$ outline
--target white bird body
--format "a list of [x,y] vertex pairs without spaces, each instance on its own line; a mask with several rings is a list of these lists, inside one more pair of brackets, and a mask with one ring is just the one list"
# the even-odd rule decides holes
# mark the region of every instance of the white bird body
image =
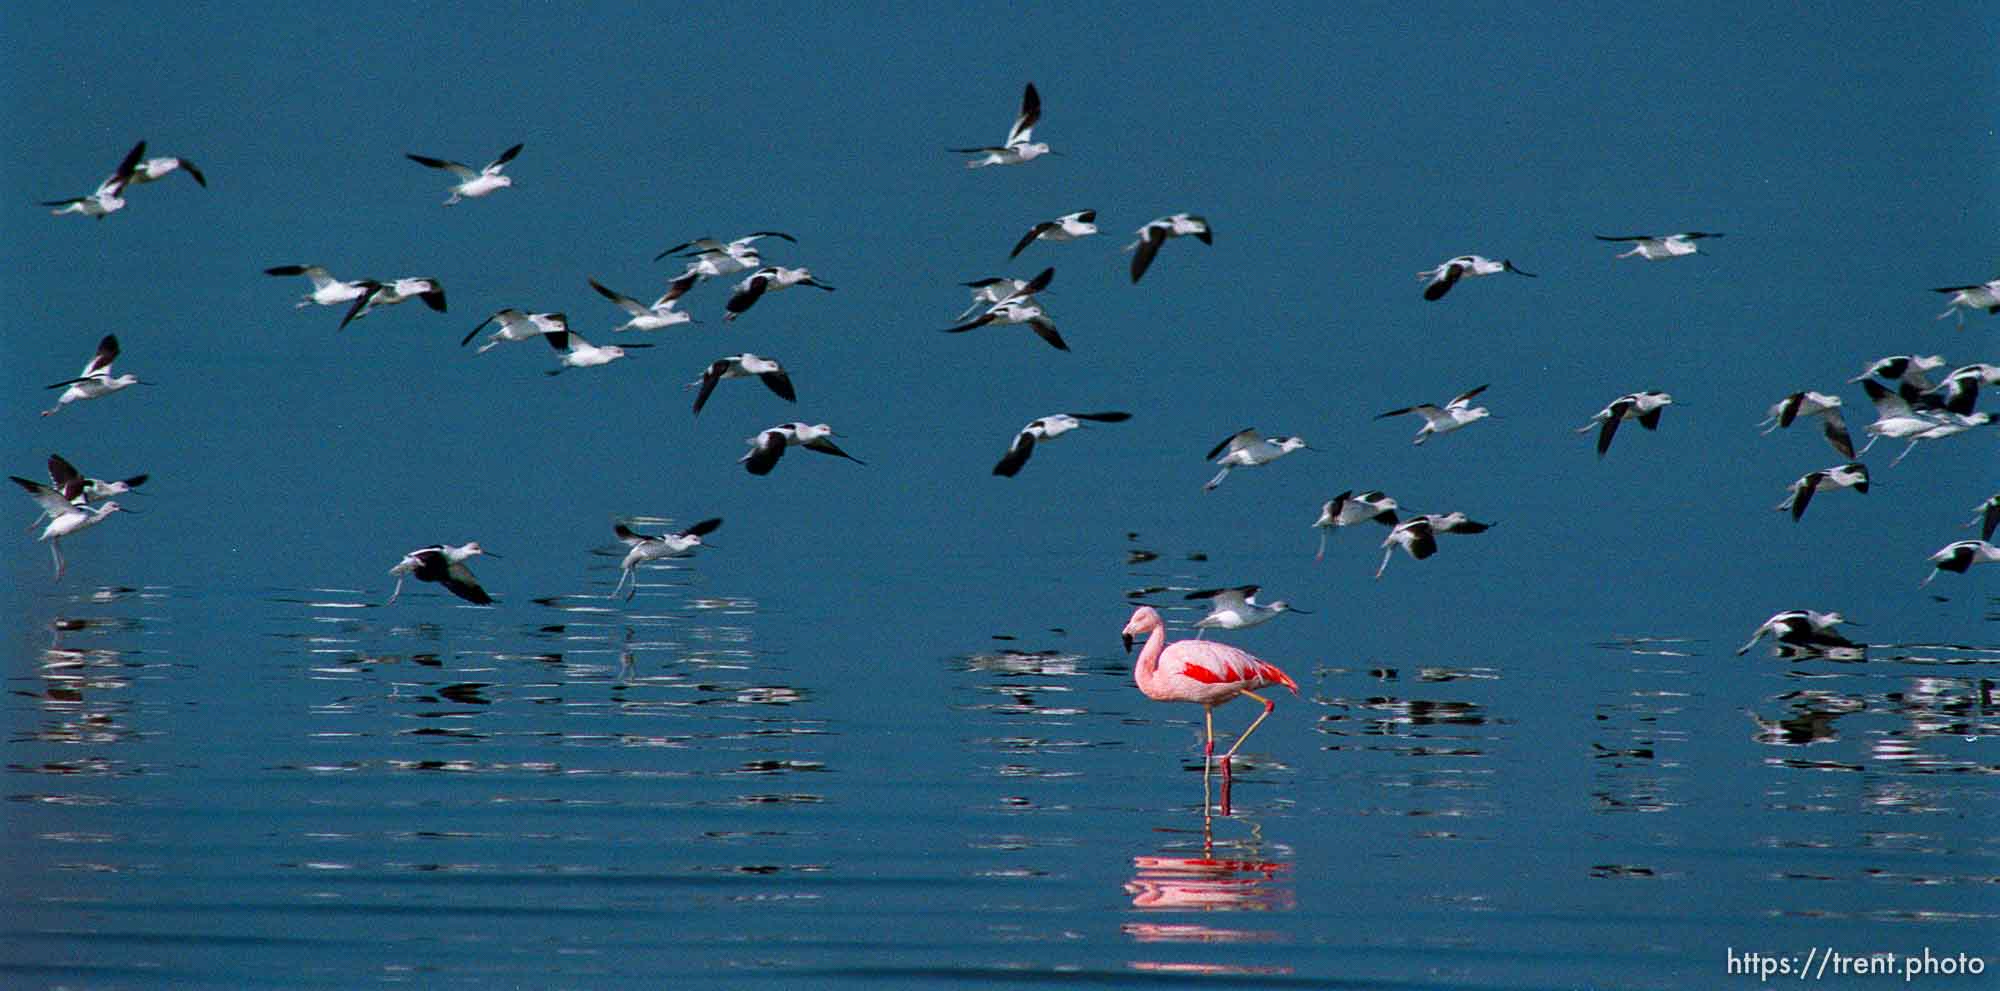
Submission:
[[610,289],[593,279],[588,280],[592,288],[626,312],[630,318],[627,322],[611,329],[614,333],[626,331],[651,331],[694,321],[691,314],[676,308],[677,301],[702,278],[695,273],[685,273],[670,282],[667,291],[649,305]]
[[265,274],[275,276],[306,276],[311,282],[314,290],[303,296],[294,308],[302,308],[312,305],[332,306],[352,302],[371,291],[369,285],[365,280],[345,281],[337,279],[324,267],[317,265],[283,265],[265,269]]
[[1256,467],[1267,464],[1296,450],[1310,448],[1302,438],[1294,436],[1274,436],[1267,439],[1254,428],[1246,428],[1218,443],[1204,458],[1221,467],[1221,471],[1203,485],[1204,491],[1212,491],[1236,468]]
[[748,472],[758,475],[768,475],[789,446],[801,446],[814,451],[844,458],[859,464],[866,464],[840,448],[831,438],[837,435],[828,424],[807,424],[800,421],[768,428],[745,442],[752,447],[737,463],[744,463]]
[[111,175],[99,183],[92,193],[85,196],[53,201],[45,201],[41,205],[58,207],[50,212],[57,216],[74,213],[100,220],[105,216],[122,209],[128,204],[122,194],[133,180],[144,155],[146,142],[142,140],[133,146]]
[[1767,427],[1762,433],[1767,435],[1778,429],[1788,427],[1798,419],[1813,416],[1821,417],[1824,436],[1837,452],[1850,459],[1856,456],[1848,429],[1840,411],[1842,404],[1840,397],[1814,391],[1803,391],[1790,394],[1769,408],[1767,418],[1758,425]]
[[473,328],[461,341],[461,346],[468,344],[484,327],[497,324],[496,330],[474,353],[483,354],[502,343],[526,341],[549,334],[567,331],[566,315],[559,313],[531,313],[509,307],[497,311]]
[[399,595],[405,577],[414,576],[417,580],[440,583],[454,594],[476,604],[488,604],[492,601],[464,563],[472,557],[483,554],[494,557],[500,556],[485,551],[477,541],[459,545],[435,544],[409,551],[388,573],[398,578],[388,604],[393,604]]
[[816,280],[808,268],[789,268],[781,266],[764,266],[744,279],[735,286],[725,306],[726,311],[725,322],[732,321],[750,308],[767,293],[779,291],[798,285],[806,285],[826,291],[834,291],[835,287]]
[[1052,440],[1074,430],[1087,426],[1087,422],[1122,422],[1131,418],[1129,413],[1118,411],[1061,413],[1041,417],[1031,421],[1018,432],[1006,453],[993,469],[992,474],[1008,477],[1016,475],[1029,459],[1037,443]]
[[621,562],[621,576],[618,586],[614,588],[613,597],[630,582],[631,588],[626,597],[629,601],[636,593],[636,570],[641,564],[658,559],[689,556],[698,548],[704,545],[703,537],[717,529],[722,523],[722,518],[712,518],[698,522],[682,532],[656,535],[649,535],[632,531],[622,522],[614,525],[615,535],[630,548]]
[[1257,602],[1255,598],[1260,587],[1254,584],[1230,588],[1210,589],[1191,592],[1186,595],[1187,600],[1208,599],[1211,610],[1194,624],[1199,640],[1209,629],[1236,630],[1249,628],[1269,621],[1284,612],[1306,612],[1291,608],[1287,602],[1279,600],[1266,604]]
[[100,342],[97,350],[78,377],[49,385],[48,389],[65,389],[58,398],[56,406],[41,412],[42,417],[52,415],[70,403],[99,398],[137,384],[144,384],[136,374],[110,375],[110,369],[121,351],[115,335],[106,335]]
[[1610,236],[1597,235],[1597,240],[1617,242],[1633,242],[1634,246],[1629,250],[1616,256],[1620,258],[1636,256],[1649,261],[1665,260],[1695,254],[1698,250],[1697,241],[1704,238],[1724,236],[1720,233],[1697,231],[1665,235]]
[[1948,544],[1928,558],[1935,568],[1919,586],[1927,586],[1941,570],[1963,574],[1973,565],[1983,563],[2000,563],[2000,548],[1983,540],[1965,540]]
[[1779,511],[1789,510],[1795,522],[1801,519],[1815,492],[1852,488],[1863,495],[1868,492],[1870,481],[1868,470],[1864,464],[1855,462],[1807,473],[1792,483],[1787,498],[1774,508]]
[[1454,431],[1491,415],[1487,408],[1471,406],[1471,400],[1487,389],[1488,385],[1482,385],[1456,396],[1441,408],[1433,404],[1421,404],[1395,409],[1377,415],[1377,419],[1413,413],[1422,416],[1425,422],[1411,442],[1415,445],[1421,445],[1432,435]]
[[966,163],[966,168],[978,168],[995,165],[1019,165],[1052,151],[1047,143],[1032,142],[1032,132],[1040,117],[1041,109],[1039,94],[1031,81],[1024,90],[1021,110],[1010,130],[1006,141],[1002,145],[949,149],[955,153],[976,155]]
[[1765,634],[1771,634],[1779,643],[1796,645],[1826,647],[1833,646],[1853,646],[1852,642],[1831,630],[1847,620],[1838,612],[1823,613],[1809,610],[1788,610],[1773,615],[1758,628],[1748,642],[1735,652],[1739,656],[1746,654]]
[[1025,298],[1035,294],[1029,287],[1031,281],[1004,277],[990,277],[961,284],[971,290],[971,304],[954,319],[961,321],[976,312],[984,310],[1011,297],[1018,296]]
[[55,580],[60,580],[66,568],[66,562],[60,550],[60,540],[97,524],[123,508],[116,502],[107,502],[94,509],[84,503],[82,496],[84,484],[83,479],[73,477],[59,489],[17,476],[8,476],[42,507],[42,515],[34,522],[39,523],[44,517],[50,520],[37,540],[49,542],[55,569]]
[[1937,320],[1956,315],[1959,326],[1963,327],[1965,311],[1970,310],[1982,310],[1989,314],[2000,314],[2000,278],[1985,283],[1938,288],[1931,291],[1951,295],[1947,310],[1939,314]]
[[[131,173],[129,182],[136,185],[160,180],[177,171],[183,171],[192,179],[205,188],[207,184],[204,175],[194,163],[184,158],[172,157],[151,157],[138,162]],[[117,178],[115,174],[107,182]]]
[[1130,267],[1131,281],[1135,284],[1139,282],[1166,241],[1174,237],[1193,236],[1205,244],[1213,245],[1213,231],[1206,218],[1188,213],[1178,213],[1158,218],[1148,223],[1137,231],[1138,238],[1122,250],[1134,254]]
[[517,143],[479,170],[457,162],[413,154],[405,154],[408,159],[428,167],[448,171],[462,180],[450,188],[450,197],[442,204],[447,206],[457,204],[461,199],[483,197],[499,189],[512,186],[512,178],[501,173],[521,150],[524,145]]
[[945,329],[945,333],[961,333],[991,324],[1013,325],[1026,324],[1047,343],[1059,350],[1068,351],[1068,346],[1034,296],[1047,287],[1053,277],[1054,268],[1047,268],[1019,290],[1003,298],[975,319]]
[[339,325],[339,329],[379,308],[399,304],[413,298],[420,299],[434,312],[447,312],[445,292],[440,281],[430,277],[404,277],[384,282],[361,279],[360,284],[366,291],[355,300]]
[[1370,521],[1394,528],[1399,522],[1396,511],[1399,507],[1395,499],[1378,490],[1367,491],[1357,494],[1349,489],[1324,503],[1319,518],[1311,525],[1322,530],[1315,561],[1323,559],[1328,533],[1333,529]]
[[1921,412],[1914,410],[1906,398],[1869,379],[1862,383],[1877,411],[1877,419],[1864,427],[1871,440],[1859,452],[1864,455],[1877,440],[1885,437],[1908,440],[1909,446],[1891,462],[1891,468],[1899,463],[1923,441],[1941,439],[1993,422],[1992,415],[1984,412],[1963,415],[1947,411]]
[[1537,276],[1519,269],[1509,260],[1494,261],[1479,255],[1462,255],[1447,260],[1435,267],[1418,273],[1418,278],[1426,282],[1423,294],[1424,300],[1435,301],[1440,299],[1463,278],[1494,275],[1508,272],[1532,278]]
[[699,238],[668,248],[656,255],[654,260],[658,261],[672,254],[680,253],[679,257],[692,259],[683,274],[706,278],[722,277],[755,270],[764,266],[755,242],[764,237],[775,237],[795,244],[797,239],[786,233],[775,231],[758,231],[726,243],[710,238]]
[[624,357],[628,348],[646,348],[652,345],[643,344],[595,346],[573,331],[562,330],[545,332],[542,336],[546,339],[552,348],[561,354],[558,367],[547,371],[547,375],[556,375],[567,369],[601,366]]
[[686,387],[700,389],[693,405],[693,412],[698,416],[716,386],[723,380],[756,377],[773,393],[790,402],[796,402],[796,394],[787,372],[778,361],[747,352],[717,359],[704,370],[702,377]]
[[1057,242],[1072,241],[1099,233],[1099,229],[1095,223],[1096,213],[1095,209],[1085,209],[1040,222],[1032,226],[1019,240],[1008,256],[1012,260],[1032,243],[1038,240]]
[[1648,391],[1621,396],[1594,415],[1589,423],[1577,429],[1576,433],[1586,433],[1594,429],[1598,431],[1597,452],[1600,459],[1608,449],[1620,422],[1626,419],[1636,419],[1644,429],[1652,430],[1658,426],[1664,407],[1673,404],[1671,394],[1658,391]]
[[1933,387],[1925,373],[1943,366],[1944,358],[1940,355],[1923,356],[1909,355],[1894,355],[1878,359],[1858,375],[1849,379],[1849,383],[1863,382],[1871,377],[1878,377],[1891,382],[1906,382],[1921,391],[1928,391]]
[[1380,578],[1396,548],[1400,546],[1415,560],[1424,560],[1437,552],[1436,536],[1443,533],[1462,534],[1474,534],[1486,531],[1493,525],[1474,521],[1461,512],[1455,511],[1447,514],[1425,514],[1410,518],[1394,526],[1381,544],[1384,549],[1383,559],[1375,574],[1375,578]]

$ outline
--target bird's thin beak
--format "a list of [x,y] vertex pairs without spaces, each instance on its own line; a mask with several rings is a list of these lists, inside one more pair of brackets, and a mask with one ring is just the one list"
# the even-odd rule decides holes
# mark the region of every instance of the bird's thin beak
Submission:
[[1129,654],[1132,650],[1134,645],[1134,638],[1128,633],[1124,633],[1122,637],[1125,652]]
[[1859,626],[1866,626],[1867,624],[1849,619],[1843,619],[1842,621],[1844,625]]
[[136,510],[121,506],[118,507],[119,511],[134,514],[141,514]]
[[1303,610],[1287,605],[1284,611],[1306,615],[1312,615],[1310,611]]
[[493,552],[482,550],[482,556],[490,557],[498,559],[504,557]]

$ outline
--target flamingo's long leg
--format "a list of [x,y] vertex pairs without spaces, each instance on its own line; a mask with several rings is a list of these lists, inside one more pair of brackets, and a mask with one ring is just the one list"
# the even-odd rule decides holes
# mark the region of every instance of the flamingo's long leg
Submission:
[[1222,790],[1222,815],[1231,815],[1230,793],[1233,780],[1231,758],[1243,743],[1275,708],[1275,702],[1247,690],[1240,694],[1263,703],[1264,709],[1245,731],[1239,735],[1227,752],[1221,758],[1223,779]]

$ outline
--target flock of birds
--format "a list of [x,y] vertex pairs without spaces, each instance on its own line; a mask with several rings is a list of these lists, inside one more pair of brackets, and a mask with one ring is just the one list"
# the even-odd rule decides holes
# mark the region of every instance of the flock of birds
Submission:
[[[1295,610],[1283,601],[1259,602],[1257,585],[1193,591],[1186,598],[1210,604],[1194,639],[1166,643],[1162,616],[1150,605],[1136,608],[1122,632],[1127,650],[1145,636],[1135,667],[1135,684],[1151,699],[1199,703],[1205,710],[1204,794],[1212,766],[1221,767],[1221,812],[1230,814],[1231,758],[1274,707],[1258,690],[1298,685],[1275,665],[1205,637],[1210,630],[1243,630]],[[1792,393],[1770,407],[1765,434],[1816,417],[1826,440],[1847,461],[1799,477],[1777,508],[1799,521],[1817,493],[1869,489],[1869,469],[1857,459],[1885,437],[1909,442],[1892,466],[1925,441],[1953,436],[1993,422],[1994,415],[1974,409],[1981,387],[2000,387],[2000,365],[1971,364],[1931,378],[1945,364],[1939,356],[1898,355],[1877,360],[1856,377],[1876,410],[1856,451],[1837,395],[1808,390]],[[654,257],[684,260],[685,267],[650,304],[589,279],[590,287],[630,317],[611,333],[656,331],[695,321],[682,301],[702,281],[739,276],[724,306],[724,321],[735,320],[771,293],[802,286],[835,291],[806,269],[764,264],[757,242],[766,238],[798,243],[790,233],[763,229],[729,241],[701,238],[674,245]],[[1437,553],[1440,534],[1479,534],[1492,526],[1459,512],[1399,515],[1404,507],[1381,491],[1345,492],[1326,502],[1313,526],[1321,530],[1318,559],[1332,530],[1372,523],[1387,528],[1378,580],[1398,548],[1419,562]],[[109,481],[87,477],[58,454],[47,461],[48,483],[10,476],[42,509],[37,519],[60,580],[66,570],[60,542],[122,511],[113,496],[134,492],[147,475]],[[342,280],[319,264],[282,264],[264,270],[273,277],[305,277],[312,286],[296,306],[344,307],[340,328],[384,308],[416,298],[436,312],[447,311],[445,287],[432,276]],[[498,309],[464,336],[461,347],[493,327],[475,353],[540,338],[558,355],[549,375],[607,364],[648,343],[596,346],[571,329],[565,313]],[[965,283],[972,301],[947,333],[1021,324],[1058,351],[1069,348],[1037,298],[1055,278],[1053,266],[1030,278],[992,277]],[[102,218],[126,208],[128,188],[182,172],[206,188],[205,175],[188,158],[149,157],[141,140],[89,195],[44,203],[56,213]],[[471,542],[413,548],[392,568],[394,604],[407,577],[436,585],[479,606],[493,602],[466,562],[491,553]],[[635,595],[640,565],[694,554],[723,521],[712,517],[676,533],[644,534],[616,522],[613,535],[628,547],[612,597]],[[767,475],[793,446],[863,464],[836,443],[830,425],[789,422],[758,431],[739,461],[751,475]],[[1202,487],[1214,491],[1235,470],[1265,466],[1309,445],[1304,439],[1247,428],[1222,439],[1205,457],[1219,469]],[[1021,165],[1058,152],[1032,138],[1042,113],[1040,95],[1030,82],[1003,144],[950,150],[970,156],[966,168]],[[753,377],[787,403],[798,399],[789,373],[779,361],[746,352],[716,359],[690,384],[697,416],[721,382]],[[1037,446],[1091,425],[1128,421],[1127,411],[1055,413],[1032,420],[1017,433],[991,473],[1008,478],[1022,471]],[[48,386],[63,392],[43,416],[144,383],[136,374],[112,375],[121,348],[116,335],[106,335],[78,376]],[[409,153],[414,163],[453,175],[445,207],[483,198],[514,185],[505,170],[523,151],[518,142],[479,168],[440,158]],[[1664,391],[1637,391],[1614,398],[1577,431],[1594,434],[1597,456],[1604,457],[1625,420],[1655,431],[1674,398]],[[1738,653],[1745,653],[1767,634],[1786,646],[1819,649],[1855,647],[1836,631],[1841,614],[1798,610],[1775,614]],[[1933,554],[1926,585],[1942,571],[1965,573],[1973,564],[1999,562],[2000,493],[1975,509],[1980,539],[1955,541]],[[1471,427],[1492,414],[1473,402],[1489,388],[1480,384],[1441,404],[1419,403],[1382,412],[1377,419],[1415,415],[1423,420],[1413,444]],[[1176,212],[1145,224],[1130,245],[1130,280],[1139,283],[1167,241],[1187,236],[1212,246],[1215,232],[1203,216]],[[1440,301],[1466,279],[1505,274],[1536,278],[1511,262],[1468,253],[1420,272],[1423,300]],[[1596,236],[1631,247],[1615,257],[1659,261],[1691,256],[1719,232],[1692,231],[1665,235]],[[1086,209],[1034,223],[1008,255],[1015,260],[1039,241],[1063,243],[1098,234],[1096,211]],[[1213,709],[1242,695],[1265,707],[1219,758],[1215,755]],[[2000,315],[2000,280],[1935,289],[1951,298],[1940,319],[1976,310]]]

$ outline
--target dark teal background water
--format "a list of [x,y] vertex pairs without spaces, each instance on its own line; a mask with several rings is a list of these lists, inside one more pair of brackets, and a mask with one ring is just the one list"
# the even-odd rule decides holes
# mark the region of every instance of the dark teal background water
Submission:
[[[1793,478],[1839,460],[1810,430],[1757,435],[1765,407],[1798,388],[1841,392],[1857,432],[1870,411],[1847,377],[1892,352],[1993,361],[1994,318],[1937,321],[1936,287],[1994,276],[1993,76],[1991,11],[1621,10],[1616,20],[1377,9],[991,11],[985,17],[748,11],[364,12],[343,21],[238,7],[76,22],[46,5],[0,13],[19,55],[0,63],[0,112],[30,139],[0,165],[14,220],[0,246],[6,471],[36,477],[52,451],[101,476],[152,473],[135,509],[67,542],[68,577],[18,527],[8,554],[0,984],[41,988],[861,986],[1214,983],[1288,986],[1714,988],[1755,982],[1726,970],[1730,952],[1995,957],[1995,568],[1917,583],[2000,480],[1993,432],[1871,452],[1873,492],[1822,494],[1801,524],[1771,511]],[[1312,612],[1229,637],[1300,682],[1249,744],[1230,819],[1200,816],[1200,711],[1140,697],[1117,632],[1141,600],[1184,629],[1186,590],[1251,582]],[[714,284],[688,296],[702,324],[653,335],[625,362],[546,379],[553,355],[535,342],[473,356],[456,341],[499,306],[561,311],[598,344],[622,317],[584,279],[643,295],[673,271],[650,256],[678,240],[761,229],[797,234],[767,260],[809,265],[838,292],[776,294],[728,325]],[[1497,527],[1372,580],[1380,532],[1338,532],[1315,564],[1317,506],[1338,491],[1380,487],[1418,511],[1462,510]],[[348,327],[261,268],[314,261],[347,276],[437,275],[451,312],[395,307]],[[1058,354],[1016,327],[944,336],[970,278],[1059,269],[1047,305],[1074,351]],[[170,176],[103,223],[45,216],[32,202],[85,192],[138,137],[203,166],[210,189]],[[638,598],[615,603],[614,517],[725,518],[701,556],[645,573]],[[478,539],[504,557],[472,562],[499,605],[476,610],[422,585],[388,608],[389,568],[411,546]],[[1768,614],[1801,606],[1849,614],[1865,664],[1732,653]],[[1059,158],[969,173],[941,148],[997,139],[1032,78]],[[760,479],[733,464],[757,429],[792,419],[831,422],[866,467],[798,452]],[[802,403],[727,382],[696,421],[681,386],[714,357],[749,349],[787,363]],[[150,386],[36,417],[107,331]],[[444,210],[444,183],[403,152],[482,160],[517,140],[516,187]],[[988,474],[1015,430],[1047,412],[1114,408],[1135,416],[1050,443],[1011,481]],[[1316,447],[1202,493],[1212,443],[1251,424]],[[1371,417],[1486,382],[1495,419],[1413,449],[1415,423]],[[1621,392],[1674,392],[1660,431],[1625,430],[1601,462],[1572,429]],[[1137,289],[1118,250],[1142,222],[1184,209],[1213,219],[1216,244],[1170,243]],[[1541,278],[1476,280],[1427,305],[1412,274],[1462,251],[1509,257]],[[1621,262],[1590,234],[1725,230],[1692,259]],[[1004,256],[1029,223],[1089,206],[1107,234]]]

